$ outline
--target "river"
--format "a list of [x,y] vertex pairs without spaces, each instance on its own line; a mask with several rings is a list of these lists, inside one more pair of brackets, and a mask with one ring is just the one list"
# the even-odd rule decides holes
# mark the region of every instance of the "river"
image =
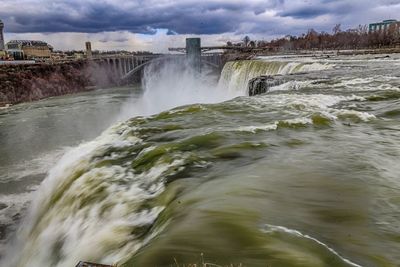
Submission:
[[[0,221],[3,244],[2,266],[48,266],[71,267],[81,260],[125,266],[170,266],[210,263],[220,266],[359,266],[399,266],[400,257],[400,57],[379,58],[372,56],[325,58],[282,56],[227,63],[218,82],[205,74],[194,76],[182,66],[170,65],[145,71],[142,94],[130,88],[117,88],[61,97],[19,105],[0,111]],[[271,89],[267,94],[251,97],[245,96],[247,80],[262,74],[282,74],[286,82]]]

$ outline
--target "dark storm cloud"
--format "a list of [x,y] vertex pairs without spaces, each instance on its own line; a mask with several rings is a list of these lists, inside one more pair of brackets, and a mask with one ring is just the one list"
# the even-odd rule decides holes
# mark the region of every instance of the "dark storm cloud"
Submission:
[[368,1],[364,1],[364,5],[360,5],[361,2],[356,0],[351,1],[335,0],[307,0],[300,2],[300,4],[290,4],[286,6],[284,10],[278,12],[278,15],[282,17],[291,17],[297,19],[309,19],[324,15],[337,16],[347,15],[353,13],[351,12],[356,12],[354,15],[358,16],[356,10],[360,11],[364,10],[369,7],[365,5]]
[[[240,33],[244,32],[274,34],[291,33],[297,29],[306,28],[313,23],[321,27],[344,21],[350,25],[369,21],[367,16],[380,19],[383,14],[393,12],[400,9],[400,0],[285,0],[249,0],[245,1],[233,0],[205,0],[201,1],[187,0],[176,1],[160,0],[149,0],[145,1],[135,0],[86,0],[0,0],[0,18],[6,22],[6,31],[15,33],[76,32],[94,33],[106,31],[127,31],[135,33],[154,34],[159,29],[167,29],[169,34],[197,34]],[[331,20],[317,21],[321,16],[329,17]]]
[[86,32],[91,33],[105,31],[125,30],[137,33],[145,33],[150,34],[155,33],[155,29],[164,28],[179,34],[208,34],[235,31],[241,22],[247,21],[244,16],[250,17],[263,12],[268,8],[272,8],[280,1],[251,1],[247,3],[240,1],[229,2],[225,1],[182,1],[178,3],[162,1],[160,5],[155,1],[116,1],[112,2],[100,1],[54,1],[60,4],[55,6],[51,1],[37,1],[37,7],[32,6],[32,1],[28,2],[24,0],[11,1],[7,0],[3,5],[16,6],[27,6],[23,9],[9,8],[0,8],[0,16],[8,25],[7,31],[18,33],[29,32]]
[[322,7],[302,7],[300,8],[295,10],[289,11],[280,12],[279,15],[283,17],[303,18],[312,18],[329,13],[329,9]]

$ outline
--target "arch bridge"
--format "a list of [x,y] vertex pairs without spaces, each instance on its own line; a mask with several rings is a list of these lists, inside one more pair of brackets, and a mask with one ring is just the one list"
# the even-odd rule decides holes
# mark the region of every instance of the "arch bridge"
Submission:
[[[185,55],[174,54],[170,55],[160,54],[150,54],[148,55],[125,55],[105,56],[93,59],[94,62],[101,66],[104,66],[111,71],[122,84],[128,83],[136,77],[140,77],[145,67],[151,64],[161,64],[170,61],[185,60]],[[217,71],[221,70],[223,66],[222,54],[218,53],[206,53],[201,56],[201,65],[209,67]]]
[[[186,52],[186,55],[180,54],[154,54],[132,55],[121,55],[99,56],[91,60],[99,65],[105,67],[112,72],[113,74],[122,84],[131,82],[135,77],[141,77],[143,71],[145,67],[151,64],[161,64],[168,61],[187,60],[190,65],[197,71],[201,71],[202,66],[206,66],[220,72],[224,64],[222,53],[201,53],[200,42],[200,38],[188,38],[186,42],[186,48],[173,49],[173,48],[169,50],[172,51]],[[207,48],[207,52],[211,49]],[[192,45],[195,40],[194,46]],[[215,49],[221,49],[220,47]]]

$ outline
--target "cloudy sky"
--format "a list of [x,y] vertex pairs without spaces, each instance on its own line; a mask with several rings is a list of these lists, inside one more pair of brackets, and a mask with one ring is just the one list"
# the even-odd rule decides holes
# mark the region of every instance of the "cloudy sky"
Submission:
[[330,31],[336,23],[341,23],[343,28],[354,27],[358,25],[392,18],[400,20],[400,0],[174,0],[0,0],[0,18],[5,24],[5,41],[12,39],[35,39],[47,41],[57,49],[83,49],[85,40],[92,41],[93,49],[106,50],[149,50],[163,53],[169,46],[183,46],[186,36],[200,36],[204,45],[219,45],[231,41],[237,41],[247,34],[253,39],[262,39],[267,40],[289,34],[296,35],[313,28],[319,31]]

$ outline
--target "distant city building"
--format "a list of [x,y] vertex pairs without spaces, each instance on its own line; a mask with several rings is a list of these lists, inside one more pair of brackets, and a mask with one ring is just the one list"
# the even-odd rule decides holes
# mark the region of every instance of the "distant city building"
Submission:
[[84,53],[74,53],[74,57],[72,58],[77,59],[83,59],[84,57]]
[[6,49],[8,53],[16,60],[29,59],[47,59],[51,58],[51,54],[53,49],[53,47],[45,42],[41,41],[27,40],[11,40],[6,45]]
[[4,27],[4,23],[0,20],[0,51],[5,50],[4,38],[3,31]]
[[369,31],[372,32],[381,31],[385,31],[389,30],[389,29],[391,25],[395,25],[399,27],[400,27],[400,21],[394,20],[395,19],[391,19],[389,20],[385,20],[382,22],[375,23],[369,24]]
[[87,42],[85,43],[86,49],[86,58],[90,59],[91,57],[92,59],[92,51],[91,42]]

